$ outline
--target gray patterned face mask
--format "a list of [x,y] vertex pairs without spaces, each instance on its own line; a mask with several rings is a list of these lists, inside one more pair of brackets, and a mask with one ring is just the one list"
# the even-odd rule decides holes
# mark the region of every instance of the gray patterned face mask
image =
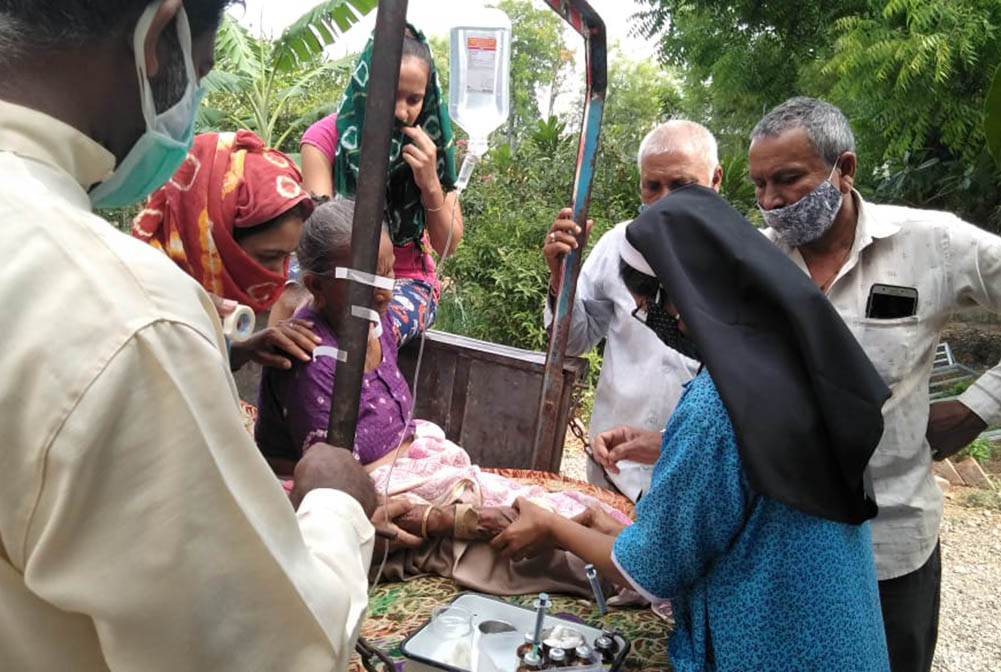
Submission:
[[796,247],[815,241],[824,235],[833,223],[842,204],[843,194],[832,182],[833,176],[838,167],[836,163],[828,179],[820,183],[815,189],[795,203],[785,206],[766,210],[758,203],[759,208],[767,224],[775,230],[784,243],[790,247]]

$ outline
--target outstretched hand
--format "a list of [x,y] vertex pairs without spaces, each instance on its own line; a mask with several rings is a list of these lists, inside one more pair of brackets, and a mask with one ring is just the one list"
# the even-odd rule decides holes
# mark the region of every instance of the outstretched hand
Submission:
[[644,464],[654,464],[659,460],[662,436],[660,432],[644,430],[623,425],[600,433],[596,436],[591,445],[592,454],[596,462],[609,472],[615,474],[619,473],[617,463],[622,460],[628,460]]
[[491,546],[505,557],[517,560],[536,555],[554,548],[551,531],[554,518],[559,515],[539,507],[523,497],[518,497],[514,503],[514,507],[518,512],[518,518],[509,524],[504,531],[492,539]]
[[310,361],[314,348],[322,342],[319,336],[313,331],[314,322],[293,318],[278,323],[255,333],[248,340],[232,342],[230,351],[231,367],[234,371],[240,368],[248,361],[254,361],[266,366],[282,369],[289,369],[292,365],[289,355],[303,362]]
[[421,538],[402,529],[395,521],[412,510],[415,505],[413,501],[403,498],[391,498],[376,509],[371,518],[371,522],[376,528],[395,533],[397,538],[390,540],[378,538],[376,542],[375,553],[380,554],[386,551],[385,546],[388,543],[388,552],[391,553],[402,548],[418,548],[422,542]]

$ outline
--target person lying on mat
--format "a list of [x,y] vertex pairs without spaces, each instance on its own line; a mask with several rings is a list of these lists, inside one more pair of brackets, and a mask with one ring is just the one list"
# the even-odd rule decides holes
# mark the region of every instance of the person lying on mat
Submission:
[[491,543],[514,559],[557,545],[592,563],[614,582],[630,585],[654,603],[670,600],[677,620],[669,647],[674,670],[889,670],[868,520],[878,511],[865,472],[882,432],[881,408],[890,393],[833,307],[805,275],[713,190],[691,185],[670,194],[628,226],[621,251],[623,280],[637,301],[636,315],[667,345],[704,363],[701,372],[689,383],[666,428],[650,491],[638,503],[635,523],[609,535],[548,513],[528,501],[516,502],[520,517]]

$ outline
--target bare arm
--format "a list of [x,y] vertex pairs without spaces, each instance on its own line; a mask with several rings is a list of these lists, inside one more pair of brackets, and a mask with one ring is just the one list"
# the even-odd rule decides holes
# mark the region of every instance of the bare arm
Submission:
[[[464,227],[461,206],[457,203],[458,199],[457,192],[453,191],[443,196],[439,183],[437,192],[422,192],[422,202],[425,206],[426,224],[431,244],[440,257],[449,256],[455,252],[464,233]],[[449,241],[449,228],[452,229],[451,241]],[[451,217],[454,207],[454,225]]]
[[332,163],[328,157],[319,149],[315,146],[310,144],[303,144],[301,156],[303,179],[303,188],[309,193],[315,196],[333,196],[334,192]]
[[548,548],[557,547],[569,551],[586,562],[594,565],[600,574],[618,585],[629,585],[612,560],[613,547],[616,537],[585,526],[535,505],[523,498],[518,498],[514,504],[520,516],[490,543],[504,555],[517,560]]

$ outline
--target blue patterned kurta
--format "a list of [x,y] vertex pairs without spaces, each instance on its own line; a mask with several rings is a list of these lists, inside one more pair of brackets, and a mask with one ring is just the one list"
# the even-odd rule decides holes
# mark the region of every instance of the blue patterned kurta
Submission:
[[[704,371],[689,384],[665,431],[661,456],[655,468],[651,488],[637,506],[636,523],[624,530],[615,541],[613,558],[622,572],[652,600],[671,599],[677,624],[668,646],[675,672],[695,670],[818,670],[889,671],[868,522],[859,526],[841,524],[805,514],[752,490],[742,466],[732,425],[710,376]],[[776,399],[762,399],[760,403],[782,403]]]

